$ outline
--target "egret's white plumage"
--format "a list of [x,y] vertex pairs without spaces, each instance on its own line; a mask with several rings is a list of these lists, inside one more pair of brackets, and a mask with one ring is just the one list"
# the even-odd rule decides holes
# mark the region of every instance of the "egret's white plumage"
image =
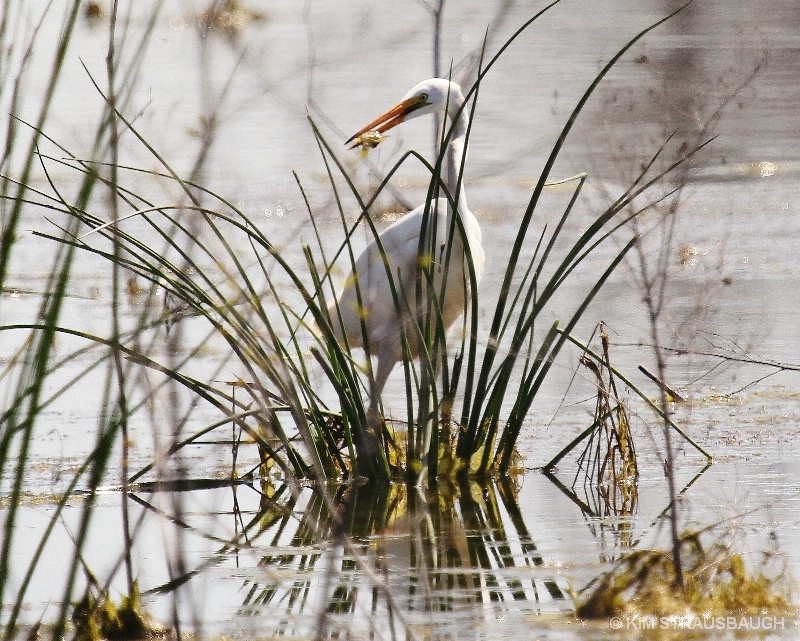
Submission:
[[[369,354],[377,357],[372,396],[373,406],[395,364],[403,358],[402,341],[403,316],[398,314],[387,275],[387,266],[374,239],[356,261],[354,272],[350,274],[336,304],[342,319],[337,315],[336,306],[331,306],[330,315],[336,335],[341,343],[346,339],[350,347],[364,347],[362,319],[366,328]],[[439,78],[424,81],[412,88],[400,103],[353,136],[349,142],[370,131],[384,132],[406,120],[437,112],[446,112],[454,124],[446,152],[447,167],[446,184],[449,192],[455,196],[458,183],[458,176],[466,151],[467,118],[462,91],[458,84]],[[436,244],[435,292],[439,293],[446,272],[445,298],[441,303],[443,324],[446,330],[463,312],[469,296],[469,283],[464,244],[457,226],[450,246],[446,247],[453,214],[446,198],[440,198],[430,206],[438,210],[437,217],[431,216],[429,226],[436,220]],[[421,205],[383,231],[379,236],[401,300],[412,306],[415,300],[415,276],[425,205]],[[457,213],[462,222],[474,267],[476,283],[480,280],[485,260],[478,221],[467,206],[462,182],[458,195]],[[413,357],[418,355],[414,331],[406,331]],[[450,255],[449,266],[442,268],[449,250]],[[358,289],[362,298],[359,306]]]

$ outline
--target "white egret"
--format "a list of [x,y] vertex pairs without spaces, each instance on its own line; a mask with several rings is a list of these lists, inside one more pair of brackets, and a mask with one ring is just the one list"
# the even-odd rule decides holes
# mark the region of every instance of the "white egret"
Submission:
[[[423,203],[379,234],[387,258],[385,263],[374,239],[358,258],[337,303],[330,308],[330,317],[338,340],[352,347],[365,347],[362,320],[366,328],[368,354],[378,357],[371,394],[371,411],[376,411],[378,399],[395,364],[403,358],[402,334],[411,315],[407,308],[415,303],[415,275],[418,269],[418,254],[425,207]],[[466,154],[467,110],[462,108],[465,101],[460,85],[443,79],[435,78],[421,82],[410,90],[401,102],[352,136],[346,143],[375,147],[383,138],[380,134],[407,120],[438,112],[447,112],[453,124],[446,150],[446,187],[455,199],[459,173]],[[461,314],[469,297],[469,281],[463,238],[456,226],[448,249],[453,212],[445,197],[431,203],[430,209],[440,213],[429,217],[428,229],[435,225],[437,249],[434,257],[435,289],[437,297],[442,290],[442,279],[446,277],[444,300],[439,301],[443,325],[446,331]],[[485,259],[478,220],[468,208],[462,181],[457,197],[457,215],[461,219],[474,268],[477,283],[481,277]],[[406,313],[398,314],[387,274],[387,264],[392,274],[400,301],[406,305]],[[415,331],[406,331],[412,356],[419,356]],[[449,265],[444,266],[449,254]]]

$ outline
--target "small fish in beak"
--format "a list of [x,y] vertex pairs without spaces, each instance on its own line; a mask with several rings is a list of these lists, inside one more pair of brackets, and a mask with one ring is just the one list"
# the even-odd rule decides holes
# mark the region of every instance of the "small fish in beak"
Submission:
[[422,94],[403,101],[360,130],[348,139],[345,144],[353,143],[350,149],[361,147],[361,156],[365,157],[370,149],[374,148],[386,138],[383,133],[403,122],[409,114],[426,105],[428,98],[428,94]]
[[351,149],[361,146],[360,155],[364,159],[370,150],[375,148],[388,137],[376,130],[370,130],[352,139],[353,145]]

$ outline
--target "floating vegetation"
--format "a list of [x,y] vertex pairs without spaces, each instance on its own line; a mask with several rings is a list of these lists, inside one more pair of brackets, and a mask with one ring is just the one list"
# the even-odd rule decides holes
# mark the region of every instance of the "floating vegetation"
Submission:
[[580,618],[605,618],[615,616],[647,616],[662,617],[671,615],[705,617],[713,617],[731,614],[743,615],[788,612],[792,610],[790,594],[783,572],[777,572],[770,576],[767,572],[772,557],[764,553],[760,567],[748,572],[742,556],[731,551],[731,543],[717,540],[711,543],[706,550],[701,543],[701,532],[687,532],[680,537],[683,563],[684,592],[679,588],[672,556],[664,551],[641,549],[625,555],[615,568],[606,574],[588,596],[579,601],[576,612]]
[[101,3],[94,0],[92,0],[84,4],[83,15],[86,21],[93,25],[106,16],[106,12]]
[[232,42],[238,37],[240,30],[251,23],[265,20],[265,14],[248,8],[236,0],[212,1],[200,17],[200,24],[204,29],[221,33]]
[[170,628],[156,622],[142,610],[138,585],[134,581],[131,596],[123,596],[118,607],[106,594],[96,598],[88,588],[84,597],[74,608],[72,618],[75,629],[75,641],[125,640],[158,639],[170,637]]

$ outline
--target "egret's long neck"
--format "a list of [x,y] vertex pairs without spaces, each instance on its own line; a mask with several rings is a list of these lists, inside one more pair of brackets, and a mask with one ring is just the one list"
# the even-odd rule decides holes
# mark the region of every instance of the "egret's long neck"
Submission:
[[446,185],[451,195],[458,198],[458,212],[469,212],[465,194],[463,175],[459,188],[458,181],[467,152],[466,140],[468,121],[465,109],[457,113],[464,101],[463,96],[458,95],[454,105],[452,104],[448,114],[453,121],[452,130],[446,152],[447,175]]

